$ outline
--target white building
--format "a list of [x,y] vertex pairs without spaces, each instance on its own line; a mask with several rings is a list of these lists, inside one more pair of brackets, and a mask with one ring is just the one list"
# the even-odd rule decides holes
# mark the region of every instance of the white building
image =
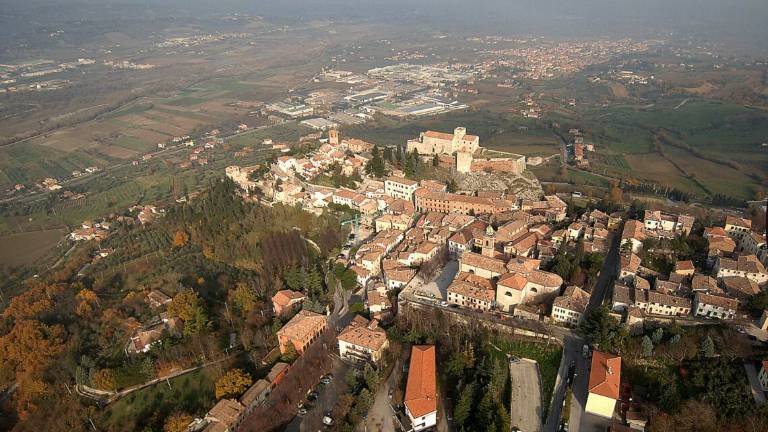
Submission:
[[388,177],[385,181],[385,194],[397,199],[401,199],[413,202],[413,195],[419,185],[417,181],[416,181],[401,177]]
[[351,322],[337,337],[339,345],[339,355],[342,359],[346,359],[354,361],[365,362],[379,363],[382,358],[384,352],[388,347],[388,341],[385,330],[379,327],[376,319],[369,321],[358,314]]
[[702,317],[724,319],[733,319],[736,313],[738,306],[738,301],[734,299],[720,296],[711,295],[701,292],[697,292],[694,298],[693,307],[694,315],[698,317]]

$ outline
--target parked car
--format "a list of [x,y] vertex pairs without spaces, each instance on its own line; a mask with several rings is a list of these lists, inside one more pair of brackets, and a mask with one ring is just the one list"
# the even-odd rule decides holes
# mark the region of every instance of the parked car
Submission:
[[332,381],[332,377],[325,375],[320,380],[321,383],[325,385],[330,384]]
[[590,353],[589,346],[585,344],[582,349],[582,354],[584,358],[588,358]]
[[515,356],[511,356],[509,360],[511,364],[512,363],[519,363],[521,359],[519,357]]
[[319,394],[317,391],[313,390],[307,394],[307,400],[311,401],[315,401],[318,399],[319,395]]
[[334,423],[334,421],[330,414],[332,413],[329,411],[327,411],[324,415],[322,419],[323,424],[327,426],[332,426]]

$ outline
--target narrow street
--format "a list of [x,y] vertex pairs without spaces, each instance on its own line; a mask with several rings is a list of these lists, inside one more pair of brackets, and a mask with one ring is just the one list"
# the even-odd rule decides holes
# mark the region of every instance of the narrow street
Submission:
[[[589,359],[582,356],[582,349],[585,341],[575,333],[564,335],[563,354],[555,386],[554,394],[544,431],[549,432],[557,432],[562,414],[563,404],[567,388],[567,376],[570,365],[574,363],[576,374],[572,387],[573,393],[571,400],[569,426],[569,432],[578,432],[581,428],[584,407],[586,403],[589,368]],[[620,234],[623,228],[623,224],[616,231],[609,251],[606,255],[598,280],[591,294],[590,301],[584,313],[585,317],[602,305],[605,299],[610,292],[618,271]],[[589,431],[594,430],[591,426],[582,430]]]

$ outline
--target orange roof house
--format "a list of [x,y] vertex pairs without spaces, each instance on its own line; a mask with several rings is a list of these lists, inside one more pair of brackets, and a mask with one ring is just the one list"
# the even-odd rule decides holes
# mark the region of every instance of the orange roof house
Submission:
[[279,290],[272,298],[273,308],[276,316],[280,316],[287,312],[298,308],[305,299],[305,295],[299,292],[290,290]]
[[604,417],[611,418],[620,395],[621,369],[621,357],[612,354],[594,351],[592,359],[588,387],[588,396],[587,403],[585,408],[586,412]]
[[435,345],[417,345],[412,347],[409,372],[408,376],[404,403],[414,431],[419,431],[436,425],[437,407],[436,353]]

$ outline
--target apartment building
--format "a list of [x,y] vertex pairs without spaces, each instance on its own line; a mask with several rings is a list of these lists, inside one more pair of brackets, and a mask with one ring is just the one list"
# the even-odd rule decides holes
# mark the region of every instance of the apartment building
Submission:
[[378,321],[374,319],[370,321],[358,314],[342,331],[337,337],[339,348],[339,355],[342,359],[346,359],[357,362],[369,362],[377,364],[381,361],[384,352],[389,345],[385,330],[378,326]]
[[556,322],[570,326],[577,326],[582,318],[590,299],[590,294],[576,286],[569,286],[566,290],[563,296],[558,296],[553,303],[551,318]]
[[387,177],[385,181],[385,194],[397,199],[401,199],[409,201],[413,201],[413,197],[414,193],[420,184],[416,181],[401,177]]
[[287,352],[289,344],[293,346],[298,354],[302,354],[307,348],[310,345],[319,338],[327,326],[327,317],[317,313],[306,310],[303,310],[298,313],[280,329],[277,333],[280,351],[283,354]]
[[682,316],[690,314],[692,305],[689,299],[646,289],[635,289],[635,293],[634,306],[649,314],[672,316]]

